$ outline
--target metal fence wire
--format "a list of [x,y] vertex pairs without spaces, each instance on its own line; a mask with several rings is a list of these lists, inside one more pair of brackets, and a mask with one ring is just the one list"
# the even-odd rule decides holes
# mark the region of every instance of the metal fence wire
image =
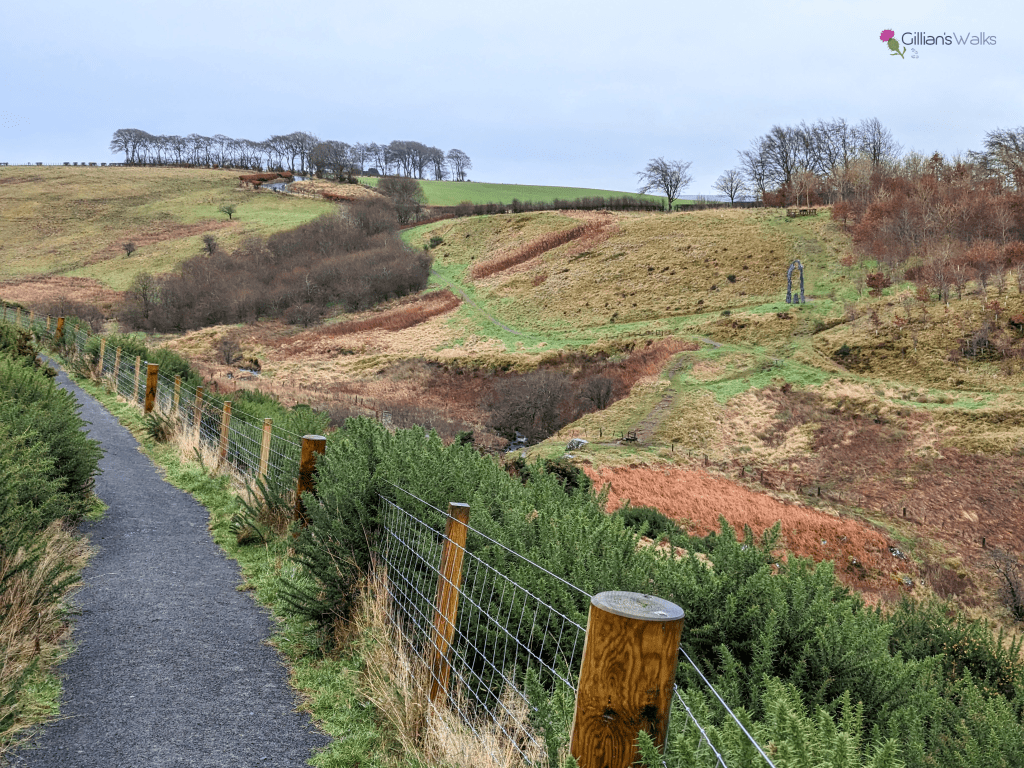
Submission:
[[[449,656],[452,691],[449,701],[465,724],[476,731],[480,724],[489,721],[526,762],[534,762],[544,749],[528,722],[530,705],[524,692],[525,675],[531,670],[548,686],[557,680],[575,691],[585,638],[585,628],[486,563],[467,547],[464,557],[458,610]],[[438,651],[433,633],[435,599],[438,589],[444,531],[382,496],[380,509],[385,533],[379,551],[380,562],[386,569],[393,621],[428,669],[432,653]],[[435,519],[443,519],[446,514],[408,494],[406,506],[416,504],[433,511]],[[468,536],[498,544],[469,526]]]
[[[565,684],[576,695],[586,633],[586,628],[490,565],[474,552],[497,547],[508,558],[578,593],[589,601],[592,596],[468,525],[468,536],[449,660],[451,669],[449,704],[475,733],[482,725],[498,731],[525,762],[534,763],[545,751],[527,720],[531,707],[523,688],[526,677],[531,670],[546,688]],[[393,623],[428,670],[431,660],[439,651],[435,629],[435,600],[442,575],[441,555],[447,514],[403,489],[397,489],[401,505],[381,495],[379,503],[383,534],[378,550],[379,563],[386,569],[386,584]],[[686,702],[685,693],[677,687],[674,696],[676,729],[693,745],[694,768],[728,768],[726,761]],[[681,647],[681,663],[691,665],[769,768],[775,766]],[[441,682],[432,671],[434,682]]]

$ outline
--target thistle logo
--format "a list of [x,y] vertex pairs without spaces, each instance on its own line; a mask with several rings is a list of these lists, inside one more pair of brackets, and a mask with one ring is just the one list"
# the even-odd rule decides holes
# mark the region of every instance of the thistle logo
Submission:
[[894,56],[897,55],[905,59],[906,47],[901,52],[899,43],[895,38],[895,32],[887,29],[882,32],[879,39],[886,44],[888,48],[892,53],[889,55]]

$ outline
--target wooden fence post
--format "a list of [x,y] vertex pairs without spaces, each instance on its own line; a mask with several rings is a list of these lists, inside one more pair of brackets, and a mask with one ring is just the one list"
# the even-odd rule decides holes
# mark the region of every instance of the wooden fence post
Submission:
[[152,412],[155,404],[157,392],[158,380],[158,372],[159,368],[158,364],[152,363],[147,363],[147,375],[144,408],[144,413],[148,414]]
[[201,446],[201,426],[203,411],[203,388],[200,386],[196,386],[196,394],[194,402],[193,415],[194,438],[197,446]]
[[177,418],[179,414],[180,396],[181,384],[181,376],[176,374],[175,378],[172,405],[172,414],[174,418]]
[[229,429],[231,414],[231,401],[224,401],[221,423],[220,438],[218,456],[220,461],[224,461],[227,457],[228,447]]
[[431,686],[430,697],[432,702],[443,704],[446,697],[451,668],[448,657],[454,634],[457,614],[462,576],[462,567],[467,537],[470,509],[467,504],[451,502],[448,509],[445,537],[442,547],[440,568],[430,647]]
[[16,324],[19,328],[21,325],[21,308],[20,305],[17,309],[16,314]]
[[115,353],[115,359],[113,373],[113,391],[115,395],[119,393],[119,370],[121,354],[122,350],[121,347],[117,347]]
[[684,611],[675,604],[653,596],[614,591],[596,594],[591,601],[569,751],[582,768],[627,768],[640,760],[636,745],[637,732],[646,730],[660,749],[664,749],[684,617]]
[[51,324],[51,317],[47,314],[46,321],[46,329],[47,333],[49,333]]
[[102,377],[104,369],[105,357],[106,338],[101,336],[97,374]]
[[302,498],[303,493],[313,491],[315,486],[313,479],[318,455],[324,454],[326,449],[326,437],[317,435],[305,435],[302,439],[299,473],[295,503],[295,520],[300,521],[305,528],[308,524],[308,518],[303,507]]
[[133,404],[137,404],[139,390],[141,371],[141,356],[136,356],[134,386],[132,400]]
[[56,331],[54,335],[54,340],[58,341],[62,338],[65,322],[65,317],[58,317],[57,322]]
[[258,482],[265,483],[269,467],[269,459],[272,435],[272,418],[265,418],[263,424],[260,461],[258,478]]

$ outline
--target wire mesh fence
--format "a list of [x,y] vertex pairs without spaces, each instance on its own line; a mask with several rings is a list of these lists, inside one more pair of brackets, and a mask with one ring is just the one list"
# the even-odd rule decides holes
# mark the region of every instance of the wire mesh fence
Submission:
[[[394,623],[430,674],[433,686],[443,686],[450,682],[449,702],[470,729],[498,730],[523,761],[534,763],[545,751],[528,718],[533,708],[525,692],[527,675],[534,675],[545,690],[566,685],[576,696],[587,629],[578,621],[513,580],[505,572],[529,567],[541,578],[556,581],[590,602],[590,595],[468,525],[460,584],[444,579],[442,561],[446,513],[402,489],[395,488],[402,504],[382,496],[379,501],[383,536],[378,549],[379,562],[386,570],[386,583]],[[690,747],[694,768],[729,768],[725,759],[687,702],[685,692],[677,688],[673,697],[678,716],[674,720]],[[448,662],[450,673],[439,674],[436,660],[445,653],[447,644],[437,628],[445,623],[438,613],[441,583],[453,584],[458,592],[458,612],[452,626]],[[774,768],[772,762],[681,647],[681,662],[691,666],[768,767]],[[500,571],[476,553],[499,550],[506,565]]]
[[[222,442],[222,428],[224,424],[223,398],[210,396],[207,392],[200,398],[198,388],[158,369],[154,408],[156,412],[172,420],[178,428],[199,441],[198,448],[215,452],[220,468],[229,471],[242,482],[254,481],[265,468],[265,479],[282,487],[293,484],[298,475],[302,437],[271,423],[269,436],[265,432],[264,422],[239,413],[233,414],[227,422],[227,431]],[[94,349],[96,360],[95,373],[118,396],[140,407],[145,405],[149,361],[123,353],[112,346],[104,345],[101,354]],[[61,327],[62,341],[73,356],[86,355],[91,334],[85,325],[59,324],[59,318],[35,315],[18,307],[4,304],[0,306],[0,322],[8,323],[32,332],[40,339],[54,339]]]
[[[395,624],[431,672],[433,686],[443,686],[449,674],[453,691],[448,699],[464,723],[475,730],[485,722],[497,729],[526,762],[534,762],[543,752],[543,745],[529,723],[530,704],[524,692],[526,675],[532,672],[547,687],[559,682],[575,691],[585,636],[584,627],[485,562],[468,547],[464,557],[457,617],[454,623],[446,673],[441,673],[436,660],[444,653],[438,632],[439,617],[435,616],[435,601],[442,575],[440,558],[445,534],[439,523],[447,514],[407,494],[404,507],[419,506],[421,512],[430,511],[434,524],[381,496],[380,505],[385,535],[379,551],[380,561],[385,568]],[[469,526],[468,536],[497,544]]]

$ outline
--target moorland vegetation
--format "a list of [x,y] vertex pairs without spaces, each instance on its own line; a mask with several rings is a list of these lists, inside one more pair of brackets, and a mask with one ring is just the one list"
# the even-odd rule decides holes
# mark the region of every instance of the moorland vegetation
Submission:
[[[331,436],[312,522],[294,546],[303,577],[292,585],[292,608],[319,625],[325,650],[338,640],[368,551],[363,531],[374,531],[377,495],[397,483],[439,507],[454,499],[471,503],[479,529],[586,589],[651,589],[687,607],[687,645],[781,764],[952,766],[1022,764],[1020,642],[999,632],[1019,618],[1021,527],[1018,519],[1024,451],[1021,350],[1024,339],[1024,286],[1019,266],[1024,233],[1020,167],[993,131],[983,151],[961,158],[901,154],[880,124],[869,122],[852,131],[842,123],[774,129],[750,151],[772,171],[764,200],[809,207],[830,202],[830,215],[793,218],[773,209],[689,213],[525,212],[444,220],[403,232],[413,252],[433,257],[427,292],[356,308],[326,301],[327,322],[300,330],[269,319],[153,339],[184,354],[223,393],[254,388],[335,411],[339,431]],[[694,692],[692,704],[737,765],[754,760],[716,709]],[[527,459],[507,468],[474,450],[520,433],[532,438]],[[565,445],[569,436],[590,441],[572,457],[604,491],[565,489]],[[218,354],[226,341],[263,362],[262,375],[245,382]],[[785,270],[798,258],[805,267],[807,304],[785,304]],[[638,545],[640,534],[653,534],[714,563]],[[573,616],[586,611],[573,597],[537,584],[548,599]],[[682,737],[671,747],[670,765],[695,746]],[[842,147],[843,136],[860,138],[826,163],[823,147]],[[714,496],[734,506],[719,517]],[[563,461],[553,476],[544,460]],[[412,427],[435,427],[445,439]]]

